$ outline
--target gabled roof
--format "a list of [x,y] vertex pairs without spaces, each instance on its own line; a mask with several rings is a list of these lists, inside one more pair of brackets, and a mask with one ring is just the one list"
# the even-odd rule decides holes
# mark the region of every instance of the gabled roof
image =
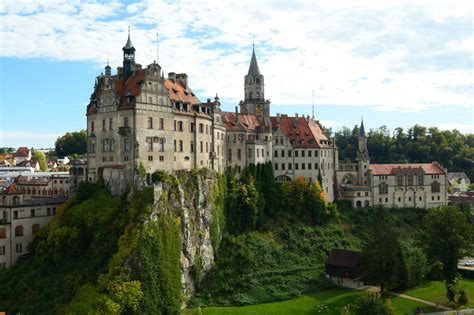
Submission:
[[29,157],[29,148],[27,147],[19,147],[15,153],[12,155],[15,157]]
[[10,195],[14,194],[22,194],[22,193],[18,188],[15,183],[12,183],[1,193]]
[[286,115],[282,115],[279,117],[271,117],[271,121],[273,126],[280,129],[290,141],[294,147],[300,147],[302,148],[306,147],[329,148],[331,145],[329,140],[322,130],[322,126],[316,121],[311,118],[299,117],[289,117]]
[[362,255],[362,253],[358,251],[347,250],[343,249],[332,249],[326,261],[326,265],[330,265],[344,267],[352,268],[356,267],[360,260]]
[[448,172],[448,180],[452,181],[450,180],[454,179],[456,180],[460,180],[464,179],[466,181],[471,181],[465,172]]
[[373,175],[393,175],[400,171],[404,172],[415,171],[421,168],[425,174],[445,174],[444,170],[437,164],[433,163],[408,163],[406,164],[370,164],[369,169]]

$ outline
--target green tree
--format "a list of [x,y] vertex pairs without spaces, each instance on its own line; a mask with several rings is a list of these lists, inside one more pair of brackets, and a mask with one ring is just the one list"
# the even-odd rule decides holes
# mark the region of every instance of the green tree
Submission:
[[395,228],[393,218],[388,209],[384,207],[375,208],[370,221],[370,230],[368,233],[368,240],[363,247],[364,273],[368,281],[380,286],[382,295],[384,295],[386,289],[394,288],[400,285],[401,279],[403,276],[401,273],[401,267],[404,262],[401,258],[401,251],[397,234]]
[[457,314],[459,314],[459,310],[462,306],[467,304],[468,300],[468,297],[465,286],[460,278],[456,278],[453,282],[454,283],[449,284],[449,291],[451,291],[453,295],[449,297],[451,302],[452,302]]
[[453,283],[456,277],[458,271],[457,267],[461,254],[462,250],[466,248],[472,240],[474,233],[472,224],[468,224],[468,218],[465,212],[463,212],[456,206],[443,206],[429,210],[425,219],[423,236],[428,256],[432,263],[440,262],[443,266],[443,272],[447,287],[447,294],[450,301],[453,297],[453,292],[451,292],[449,285]]
[[409,242],[400,242],[402,252],[402,256],[405,263],[406,270],[404,271],[407,276],[406,283],[406,288],[414,287],[421,283],[427,273],[429,268],[428,263],[427,257],[422,248],[416,246]]
[[10,147],[1,147],[0,150],[0,154],[10,154],[14,152],[15,151],[14,148]]
[[395,315],[395,311],[391,303],[390,299],[384,300],[378,295],[373,293],[365,292],[354,302],[354,309],[356,315],[368,315],[366,314],[375,315]]
[[45,155],[43,152],[36,150],[34,150],[32,156],[34,160],[38,161],[40,168],[41,171],[47,171],[47,164]]
[[87,134],[86,130],[82,130],[78,132],[68,132],[62,136],[57,139],[55,143],[55,150],[58,157],[61,158],[75,154],[78,155],[85,154],[87,151]]

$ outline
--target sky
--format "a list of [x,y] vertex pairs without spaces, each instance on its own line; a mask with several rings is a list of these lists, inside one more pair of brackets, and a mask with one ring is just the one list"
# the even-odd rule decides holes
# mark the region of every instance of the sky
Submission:
[[386,126],[392,131],[398,127],[407,129],[416,124],[444,129],[456,129],[464,133],[474,133],[474,34],[473,1],[354,1],[257,1],[253,0],[189,1],[45,1],[1,0],[0,8],[0,146],[47,148],[53,146],[57,137],[69,131],[77,131],[86,128],[86,108],[96,79],[109,61],[113,71],[122,64],[123,52],[129,26],[137,62],[145,66],[157,60],[165,72],[188,73],[190,85],[201,101],[219,95],[224,110],[232,111],[243,97],[244,76],[247,72],[254,42],[260,70],[265,77],[265,96],[271,100],[271,114],[282,113],[311,115],[313,103],[315,116],[323,125],[336,131],[345,126],[353,129],[363,117],[366,129]]

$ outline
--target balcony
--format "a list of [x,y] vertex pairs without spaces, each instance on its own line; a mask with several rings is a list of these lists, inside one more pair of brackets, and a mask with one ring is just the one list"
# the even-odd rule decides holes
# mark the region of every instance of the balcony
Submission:
[[127,136],[130,135],[131,131],[131,128],[129,127],[119,127],[118,133],[123,136]]

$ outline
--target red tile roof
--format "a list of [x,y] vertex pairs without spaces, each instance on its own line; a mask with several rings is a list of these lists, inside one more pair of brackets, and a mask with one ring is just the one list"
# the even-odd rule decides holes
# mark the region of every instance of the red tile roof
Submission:
[[286,114],[279,117],[279,125],[278,122],[278,117],[271,117],[272,125],[277,128],[279,128],[287,136],[294,147],[314,147],[327,148],[331,147],[329,140],[322,130],[322,126],[316,121],[310,118],[308,121],[305,117],[288,117]]
[[445,174],[445,172],[438,164],[432,163],[410,163],[406,164],[369,164],[369,170],[371,170],[373,175],[391,175],[396,174],[399,169],[403,172],[407,172],[409,170],[415,170],[420,168],[427,174]]
[[12,183],[3,191],[3,194],[10,194],[8,195],[17,194],[22,194],[22,192],[17,188],[16,184]]
[[227,130],[234,131],[251,131],[256,132],[258,128],[260,128],[263,124],[263,120],[260,120],[256,117],[258,116],[250,115],[237,114],[237,120],[235,112],[221,112],[222,120],[226,126]]
[[182,82],[178,81],[179,80],[174,81],[170,79],[166,79],[168,80],[165,80],[165,86],[168,90],[169,94],[168,92],[169,98],[173,101],[180,101],[185,103],[194,104],[199,104],[200,102],[198,98],[197,98],[189,87],[186,89]]
[[15,153],[12,155],[15,157],[28,157],[29,155],[29,148],[25,147],[19,147]]

